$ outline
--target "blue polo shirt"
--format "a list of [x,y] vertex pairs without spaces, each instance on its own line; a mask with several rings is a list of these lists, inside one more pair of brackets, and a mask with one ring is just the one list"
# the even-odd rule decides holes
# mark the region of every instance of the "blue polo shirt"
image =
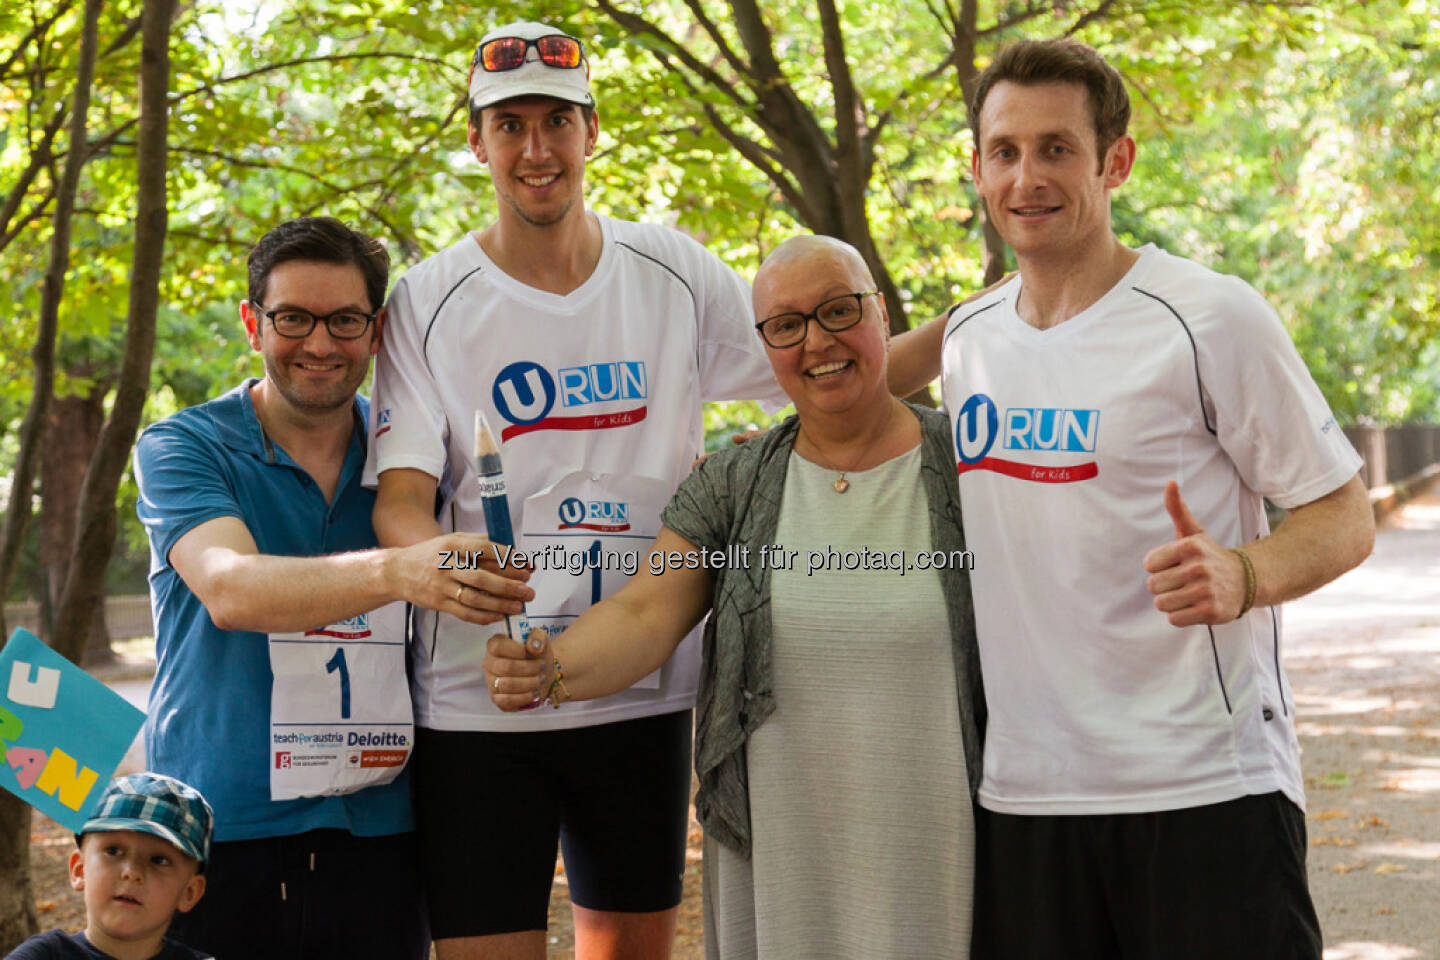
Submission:
[[310,476],[264,434],[251,400],[252,379],[212,401],[182,411],[146,429],[138,440],[133,466],[139,490],[138,513],[151,542],[150,588],[156,635],[157,665],[145,728],[147,768],[185,781],[200,790],[216,810],[215,840],[224,842],[295,834],[318,828],[340,828],[362,837],[411,831],[408,768],[392,783],[341,796],[272,801],[269,795],[269,719],[272,681],[267,636],[258,632],[221,630],[168,562],[169,551],[184,533],[213,518],[232,516],[244,521],[262,554],[312,556],[377,547],[371,518],[375,495],[361,486],[368,400],[356,396],[355,425],[333,501],[329,503]]

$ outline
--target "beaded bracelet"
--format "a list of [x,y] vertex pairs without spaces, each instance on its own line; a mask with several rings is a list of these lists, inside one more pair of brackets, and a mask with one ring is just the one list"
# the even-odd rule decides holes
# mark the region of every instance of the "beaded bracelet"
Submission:
[[1243,549],[1237,548],[1229,548],[1232,553],[1239,557],[1244,569],[1246,585],[1246,594],[1244,602],[1236,618],[1238,620],[1251,610],[1256,597],[1257,583],[1254,568],[1251,559]]
[[570,698],[569,692],[563,681],[564,677],[564,669],[557,657],[552,656],[553,677],[550,685],[541,701],[549,704],[556,709],[564,702]]

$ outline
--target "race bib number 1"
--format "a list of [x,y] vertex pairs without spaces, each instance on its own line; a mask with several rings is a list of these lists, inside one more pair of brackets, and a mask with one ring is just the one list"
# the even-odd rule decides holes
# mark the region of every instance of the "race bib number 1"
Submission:
[[[650,546],[660,527],[659,517],[672,492],[671,485],[657,478],[639,475],[611,475],[574,472],[526,500],[523,509],[523,531],[518,541],[532,563],[534,598],[526,607],[531,625],[547,628],[553,636],[564,631],[579,615],[620,588],[645,563]],[[633,685],[645,689],[659,688],[659,669]]]
[[301,633],[270,634],[269,647],[272,675],[270,773],[271,799],[278,800],[349,793],[395,779],[407,761],[413,745],[413,717],[405,668],[405,604],[397,602],[326,627]]

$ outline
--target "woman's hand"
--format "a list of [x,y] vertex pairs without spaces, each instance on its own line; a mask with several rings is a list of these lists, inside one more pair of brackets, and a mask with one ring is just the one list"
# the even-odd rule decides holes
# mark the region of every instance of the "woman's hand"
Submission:
[[500,710],[511,712],[536,706],[544,700],[554,679],[548,632],[538,628],[531,631],[525,644],[501,634],[490,637],[487,643],[487,654],[483,662],[492,701]]

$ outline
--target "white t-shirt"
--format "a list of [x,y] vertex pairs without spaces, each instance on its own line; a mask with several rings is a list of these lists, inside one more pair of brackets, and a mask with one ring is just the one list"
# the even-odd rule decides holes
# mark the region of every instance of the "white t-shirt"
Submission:
[[[555,295],[521,284],[498,269],[471,235],[409,270],[391,293],[384,343],[376,367],[367,485],[389,468],[414,468],[439,478],[442,529],[483,533],[487,529],[472,461],[474,411],[481,408],[501,444],[516,548],[531,560],[536,598],[527,607],[530,624],[558,633],[589,606],[622,586],[659,531],[661,510],[702,449],[701,401],[757,398],[777,406],[785,403],[755,331],[746,281],[691,239],[672,229],[601,218],[603,251],[592,275],[569,295]],[[481,664],[486,639],[504,628],[474,626],[445,614],[418,610],[413,682],[418,724],[445,730],[518,730],[575,727],[680,710],[693,706],[698,674],[698,639],[691,635],[662,669],[624,693],[559,709],[503,714],[490,703]]]
[[1162,492],[1172,478],[1199,523],[1222,545],[1239,545],[1268,533],[1261,496],[1287,508],[1312,502],[1345,484],[1361,465],[1273,311],[1250,285],[1147,246],[1126,276],[1093,306],[1048,331],[1023,323],[1014,308],[1023,280],[954,311],[945,331],[943,394],[954,432],[967,543],[976,558],[972,581],[989,716],[980,800],[988,809],[1015,814],[1123,813],[1185,808],[1278,790],[1305,807],[1291,695],[1280,667],[1280,610],[1260,607],[1231,625],[1176,628],[1154,607],[1143,567],[1145,553],[1176,538]]

